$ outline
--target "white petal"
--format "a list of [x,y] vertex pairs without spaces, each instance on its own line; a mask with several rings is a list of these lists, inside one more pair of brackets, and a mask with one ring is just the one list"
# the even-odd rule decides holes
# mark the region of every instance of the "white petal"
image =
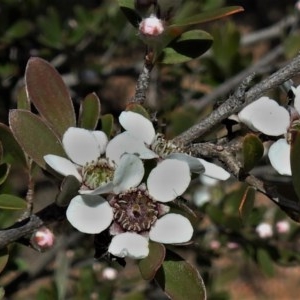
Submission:
[[114,255],[120,257],[129,257],[137,259],[140,259],[146,257],[149,253],[148,242],[147,238],[144,237],[138,234],[129,232],[127,232],[114,236],[109,246],[108,251],[109,252]]
[[177,159],[183,161],[185,161],[189,165],[191,173],[202,173],[205,171],[204,167],[201,163],[198,158],[193,157],[184,153],[173,153],[167,156],[167,158],[173,159]]
[[156,221],[156,222],[149,232],[149,236],[151,240],[162,243],[169,244],[178,243],[182,243],[186,242],[190,240],[193,234],[193,228],[189,220],[185,217],[179,214],[169,213]]
[[142,162],[139,158],[134,155],[130,154],[126,154],[121,157],[120,162],[114,174],[113,182],[114,186],[114,193],[118,194],[119,193],[127,190],[131,188],[139,185],[143,178],[144,174],[144,167]]
[[49,154],[44,156],[44,159],[49,166],[54,170],[60,174],[64,176],[72,175],[76,177],[81,183],[82,179],[82,178],[77,169],[77,166],[69,160],[65,158],[58,156]]
[[287,110],[281,106],[279,106],[277,102],[267,97],[262,97],[247,106],[238,114],[240,121],[246,124],[250,128],[255,131],[259,131],[267,135],[274,136],[285,134],[290,123],[290,116]]
[[216,186],[219,182],[219,180],[205,175],[203,174],[201,175],[200,176],[200,182],[205,186]]
[[105,199],[99,196],[93,195],[80,195],[73,198],[70,203],[67,210],[66,215],[69,222],[78,230],[85,233],[92,234],[96,234],[101,232],[107,228],[111,223],[113,219],[113,210]]
[[286,141],[285,139],[279,139],[279,140],[272,144],[269,150],[268,155],[270,162],[273,167],[279,174],[283,175],[287,175],[291,176],[290,154],[290,146]]
[[104,184],[99,187],[98,187],[94,190],[79,190],[79,193],[82,194],[93,195],[97,195],[109,193],[113,192],[113,190],[114,186],[112,182],[107,182],[109,183]]
[[106,150],[106,157],[118,164],[121,156],[125,153],[131,154],[135,154],[142,159],[150,159],[158,157],[158,155],[149,149],[144,143],[144,142],[134,137],[127,132],[123,132],[112,139],[108,144]]
[[193,197],[193,201],[195,204],[195,205],[199,207],[204,205],[205,204],[210,201],[211,197],[211,193],[210,193],[208,188],[206,187],[208,186],[201,186],[195,191]]
[[99,148],[100,154],[103,154],[105,152],[108,141],[107,135],[102,131],[91,131],[92,134],[95,138],[97,142]]
[[187,188],[191,180],[190,171],[189,167],[187,163],[176,159],[166,159],[157,165],[150,173],[147,181],[147,185],[149,194],[157,200],[161,202],[168,202],[174,200],[178,196],[183,194]]
[[300,85],[296,87],[296,88],[292,86],[291,88],[295,96],[294,101],[294,106],[298,113],[300,114]]
[[85,163],[93,161],[98,159],[101,154],[101,152],[105,146],[105,144],[101,145],[100,143],[101,139],[103,143],[105,143],[104,138],[100,138],[99,134],[95,134],[91,131],[81,128],[70,127],[64,134],[62,142],[65,150],[70,159],[74,162],[80,165],[85,165]]
[[149,145],[153,142],[155,135],[155,131],[152,122],[140,114],[130,111],[124,111],[120,114],[119,119],[119,121],[123,128],[128,131],[131,135],[141,140],[147,144]]
[[220,180],[226,180],[230,177],[230,173],[229,173],[221,167],[215,164],[209,162],[203,159],[199,159],[200,161],[203,165],[205,169],[205,171],[203,175],[205,175],[212,178]]

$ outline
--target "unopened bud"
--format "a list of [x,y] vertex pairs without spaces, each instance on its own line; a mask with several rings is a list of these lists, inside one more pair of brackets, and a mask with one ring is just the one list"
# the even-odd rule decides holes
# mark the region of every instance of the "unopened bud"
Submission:
[[284,220],[280,221],[279,220],[276,224],[276,228],[277,232],[282,234],[287,233],[290,231],[290,223],[288,221]]
[[270,224],[266,223],[262,223],[260,224],[256,227],[256,231],[260,238],[265,239],[265,238],[269,238],[273,236],[273,230]]
[[150,15],[150,17],[143,19],[141,23],[139,25],[139,31],[143,36],[150,37],[156,37],[162,34],[164,30],[164,26],[162,20],[157,18],[155,15]]
[[55,237],[51,230],[46,227],[41,227],[32,235],[31,240],[32,245],[37,249],[41,251],[42,251],[46,250],[50,248],[54,245]]

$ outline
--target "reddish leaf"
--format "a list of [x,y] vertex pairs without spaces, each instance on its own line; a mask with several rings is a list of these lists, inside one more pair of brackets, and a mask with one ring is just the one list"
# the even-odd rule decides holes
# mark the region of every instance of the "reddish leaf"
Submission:
[[29,60],[26,68],[25,77],[26,87],[29,98],[43,117],[54,131],[57,134],[61,137],[66,130],[70,127],[75,126],[76,123],[74,110],[70,96],[67,88],[58,72],[49,63],[42,59],[34,57]]
[[165,252],[166,252],[165,248],[162,244],[153,242],[149,242],[149,255],[145,258],[139,261],[139,268],[143,279],[147,280],[151,280],[154,278],[157,271],[161,266],[165,257]]
[[65,153],[63,149],[60,141],[54,133],[39,117],[28,111],[24,110],[11,110],[9,116],[10,127],[16,139],[23,149],[37,164],[43,168],[45,168],[46,164],[43,158],[44,155],[49,154],[53,154],[61,156],[65,156]]

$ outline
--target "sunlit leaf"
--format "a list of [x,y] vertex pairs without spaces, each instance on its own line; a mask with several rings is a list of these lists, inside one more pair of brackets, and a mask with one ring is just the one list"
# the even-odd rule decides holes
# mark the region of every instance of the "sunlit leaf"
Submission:
[[206,299],[206,292],[203,280],[200,275],[197,269],[176,254],[168,251],[165,260],[162,265],[160,269],[156,273],[155,279],[159,285],[163,290],[170,298],[174,300],[191,299],[195,299],[199,300]]
[[[3,271],[8,261],[9,255],[7,249],[8,248],[4,248],[0,250],[0,274]],[[1,289],[0,291],[0,300],[1,298]]]
[[162,244],[153,242],[149,242],[149,255],[145,258],[139,261],[139,268],[143,279],[147,280],[151,280],[154,278],[157,271],[161,266],[164,260],[166,251],[164,246]]
[[70,127],[74,127],[76,123],[73,105],[68,90],[61,77],[54,67],[53,67],[46,61],[40,58],[34,57],[28,61],[25,74],[25,79],[27,92],[30,100],[35,106],[39,112],[55,132],[61,137],[66,130]]
[[22,166],[26,166],[27,164],[25,156],[23,151],[18,143],[15,138],[11,130],[7,125],[0,123],[0,139],[3,149],[3,155],[2,162],[4,162],[8,163],[12,165],[17,164],[21,164]]
[[61,156],[65,156],[65,153],[63,149],[60,141],[54,133],[39,117],[28,111],[24,110],[11,110],[9,115],[9,119],[10,127],[16,139],[23,149],[40,167],[45,168],[46,164],[42,156],[49,154],[53,154]]
[[86,96],[81,104],[78,123],[79,127],[91,130],[94,130],[96,127],[99,119],[100,111],[100,100],[96,94],[92,93]]
[[255,189],[251,187],[248,187],[246,190],[240,203],[239,210],[240,215],[243,221],[247,221],[252,211],[254,205],[255,195]]
[[300,201],[300,162],[299,158],[300,148],[300,130],[293,130],[292,132],[291,147],[290,160],[291,164],[292,178],[293,185],[299,201]]
[[0,194],[0,209],[13,210],[19,210],[26,209],[27,205],[25,200],[16,196],[15,196],[8,194]]
[[112,134],[113,129],[114,119],[112,114],[106,114],[102,116],[101,117],[101,130],[106,133],[106,134],[109,138]]
[[264,152],[264,148],[263,145],[261,141],[256,135],[252,134],[248,134],[248,135],[244,137],[242,150],[243,152],[243,167],[245,172],[248,173],[258,162],[262,157]]
[[5,163],[4,164],[0,164],[0,185],[4,183],[7,178],[8,175],[10,170],[10,165]]
[[212,36],[208,33],[204,31],[200,30],[190,30],[182,34],[177,38],[170,43],[167,47],[163,49],[157,60],[158,62],[166,64],[173,64],[186,62],[190,60],[194,59],[200,56],[204,53],[211,47],[213,40]]

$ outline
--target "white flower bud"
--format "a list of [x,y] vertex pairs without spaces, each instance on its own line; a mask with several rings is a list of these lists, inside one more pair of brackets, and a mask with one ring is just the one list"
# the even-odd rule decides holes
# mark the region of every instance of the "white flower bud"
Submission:
[[256,231],[260,238],[265,239],[265,238],[269,238],[273,236],[273,230],[270,224],[263,222],[264,223],[260,223],[256,228]]
[[164,26],[163,22],[154,15],[149,15],[151,16],[142,20],[142,21],[139,25],[139,31],[141,35],[148,37],[156,37],[162,34],[164,30]]

